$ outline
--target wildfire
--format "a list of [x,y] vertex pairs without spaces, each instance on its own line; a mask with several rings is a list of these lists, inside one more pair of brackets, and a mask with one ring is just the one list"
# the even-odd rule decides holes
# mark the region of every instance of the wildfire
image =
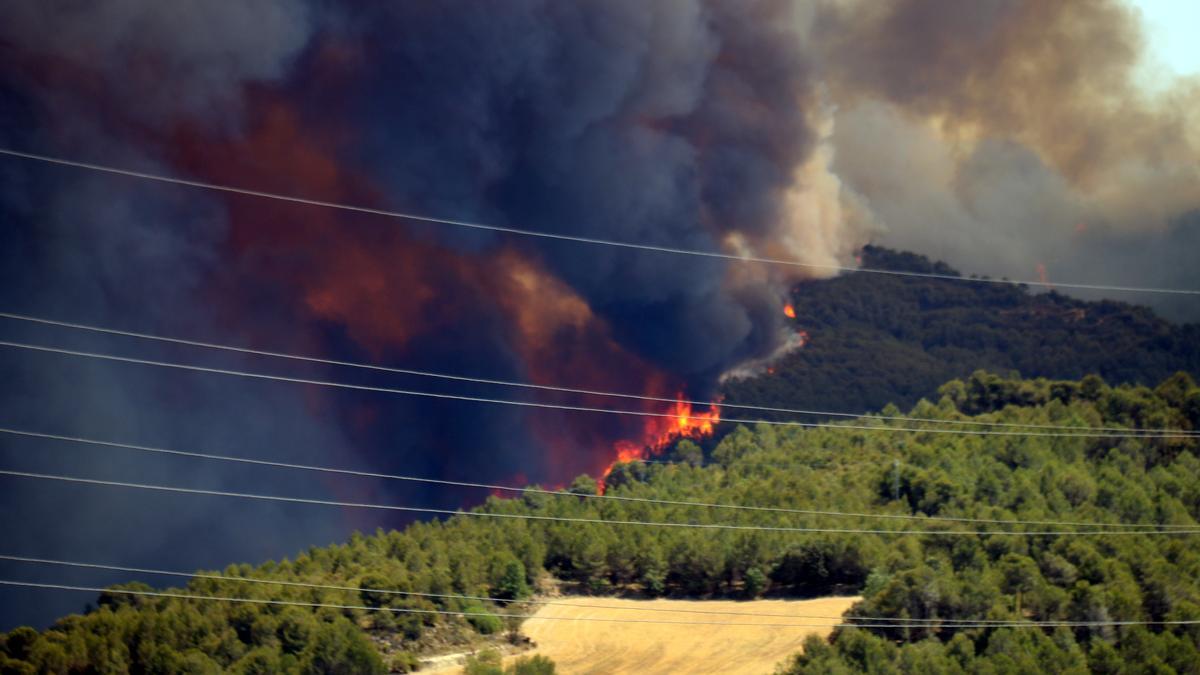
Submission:
[[674,441],[686,438],[696,440],[713,435],[714,426],[720,421],[719,407],[715,405],[711,406],[708,411],[694,411],[692,405],[679,394],[678,399],[664,412],[668,417],[647,417],[641,442],[624,440],[615,443],[616,458],[604,470],[602,476],[597,482],[598,493],[603,494],[605,490],[605,481],[616,464],[620,463],[646,459],[659,455]]
[[791,319],[796,319],[796,312],[794,306],[791,304],[786,304],[783,309],[784,315]]
[[1038,262],[1036,268],[1036,269],[1040,282],[1045,285],[1049,285],[1048,276],[1046,267],[1044,263]]

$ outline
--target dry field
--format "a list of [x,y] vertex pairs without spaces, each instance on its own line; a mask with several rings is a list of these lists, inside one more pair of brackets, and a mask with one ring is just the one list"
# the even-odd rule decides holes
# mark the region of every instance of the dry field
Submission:
[[[522,630],[539,646],[533,651],[555,659],[559,672],[567,675],[625,673],[649,674],[716,673],[756,674],[771,673],[784,658],[798,651],[809,634],[829,635],[831,627],[818,625],[832,621],[767,615],[803,615],[840,616],[859,598],[837,597],[801,601],[767,600],[747,602],[725,601],[639,600],[572,597],[569,601],[579,606],[546,605],[537,610],[536,617],[525,622]],[[586,618],[618,618],[707,622],[711,625],[624,623],[585,621],[539,620],[543,617]],[[753,613],[757,616],[681,613],[654,611],[663,608]],[[449,673],[460,672],[458,667],[431,672]],[[784,627],[769,624],[792,624],[798,627]]]

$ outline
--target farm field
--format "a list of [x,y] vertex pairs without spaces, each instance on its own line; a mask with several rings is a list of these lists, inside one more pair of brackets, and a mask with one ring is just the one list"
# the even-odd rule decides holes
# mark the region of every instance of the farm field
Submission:
[[[522,629],[539,646],[531,652],[545,655],[557,662],[559,672],[571,675],[598,673],[708,673],[755,674],[770,673],[784,658],[799,650],[808,634],[829,635],[831,620],[801,619],[767,615],[800,615],[841,616],[859,597],[834,597],[805,600],[713,601],[672,600],[638,600],[574,597],[570,601],[578,606],[543,605]],[[542,620],[551,617],[583,619],[616,618],[713,622],[709,625]],[[661,608],[748,613],[756,616],[660,612]],[[462,671],[459,666],[430,671],[448,675]],[[796,628],[782,627],[777,624],[797,624]]]

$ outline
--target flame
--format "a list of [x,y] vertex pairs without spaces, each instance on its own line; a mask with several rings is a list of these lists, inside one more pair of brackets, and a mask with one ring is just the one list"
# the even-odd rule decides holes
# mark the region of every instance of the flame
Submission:
[[784,315],[791,319],[796,319],[796,312],[794,306],[791,304],[786,304],[783,309]]
[[713,435],[714,426],[720,421],[720,411],[718,405],[711,405],[707,411],[694,411],[692,404],[684,399],[681,392],[675,402],[665,411],[666,417],[650,417],[646,419],[643,438],[640,442],[625,440],[617,441],[613,447],[617,457],[607,465],[597,483],[598,493],[603,494],[605,490],[605,480],[617,464],[645,459],[659,455],[675,441],[686,438],[696,440]]
[[1036,270],[1041,283],[1052,288],[1054,287],[1049,283],[1048,278],[1047,271],[1046,267],[1044,263],[1039,262],[1036,266]]

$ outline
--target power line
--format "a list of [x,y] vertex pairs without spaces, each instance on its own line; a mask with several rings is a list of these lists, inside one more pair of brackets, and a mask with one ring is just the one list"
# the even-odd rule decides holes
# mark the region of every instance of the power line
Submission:
[[[487,601],[502,604],[521,602],[510,598],[456,594],[433,593],[335,585],[223,575],[200,572],[192,573],[146,568],[129,567],[94,563],[89,563],[0,554],[0,560],[5,560],[26,563],[55,565],[104,570],[220,581],[356,592],[363,592],[440,599]],[[537,604],[623,611],[631,610],[676,613],[728,615],[807,619],[841,619],[842,617],[822,615],[818,616],[725,611],[663,608],[639,608],[610,605],[598,605],[551,600],[536,600]],[[884,621],[898,621],[903,619],[880,618]],[[920,622],[929,621],[921,619],[912,619],[908,621]]]
[[[0,346],[89,358],[207,373],[353,390],[450,400],[558,410],[675,419],[686,419],[693,416],[671,413],[617,409],[527,401],[413,390],[302,378],[170,362],[5,341],[0,341]],[[1052,432],[922,428],[857,425],[838,423],[756,419],[724,418],[722,422],[810,428],[826,428],[846,430],[994,436],[1096,438],[1191,438],[1191,434],[1132,431],[1127,433],[1107,432]]]
[[859,528],[796,527],[664,521],[646,521],[504,513],[473,510],[469,511],[436,508],[340,501],[170,486],[65,476],[3,469],[0,475],[92,485],[127,488],[184,494],[228,497],[255,500],[431,514],[551,522],[632,526],[642,526],[787,533],[864,534],[889,535],[1020,536],[1187,535],[1200,534],[1200,527],[1163,530],[1070,530],[1066,531],[944,530],[894,530]]
[[667,505],[807,515],[945,522],[1015,525],[1129,528],[1150,532],[1178,529],[1190,529],[1185,525],[1081,522],[1073,521],[1017,520],[850,512],[658,499],[619,495],[579,494],[565,491],[423,477],[395,474],[390,474],[197,452],[29,431],[0,427],[0,433],[42,439],[110,447],[150,453],[307,471],[414,482],[439,485],[578,498]]
[[952,420],[906,416],[898,416],[789,408],[665,397],[616,392],[449,374],[432,371],[385,366],[374,364],[302,355],[124,330],[6,312],[0,312],[0,318],[113,335],[237,353],[406,375],[480,384],[532,389],[546,391],[669,403],[680,403],[695,406],[718,407],[807,415],[960,425],[1007,427],[1058,430],[1077,430],[1199,435],[1195,430],[1158,429],[1130,429],[1126,428],[969,420]]
[[[172,592],[106,588],[60,584],[17,581],[0,579],[0,585],[60,590],[123,594],[189,600],[208,600],[241,603],[387,612],[401,614],[445,615],[463,617],[497,616],[489,612],[478,612],[412,608],[375,607],[371,606],[223,596],[214,596]],[[749,623],[619,618],[538,616],[530,614],[501,614],[507,618],[517,618],[531,620],[591,621],[610,623],[626,623],[742,626],[790,627],[812,627],[837,626],[843,624],[827,624]],[[857,624],[844,624],[845,628],[851,625],[859,627],[898,627],[894,624],[879,626]]]
[[620,241],[539,231],[345,204],[169,176],[0,148],[1,155],[176,185],[268,199],[291,203],[399,219],[432,223],[532,237],[653,252],[695,256],[746,263],[758,263],[839,272],[854,272],[977,283],[1140,293],[1154,293],[1188,295],[1200,295],[1200,290],[1153,287],[1140,287],[1081,283],[963,277],[951,274],[894,270],[879,268],[857,268],[833,264],[807,263],[794,260],[743,255]]
[[[336,585],[224,575],[201,572],[192,573],[148,568],[130,567],[0,554],[0,559],[23,563],[51,565],[199,579],[365,593],[372,593],[442,599],[487,601],[502,604],[524,602],[508,598],[454,594],[446,594]],[[898,622],[897,626],[947,623],[952,624],[968,623],[995,626],[1024,625],[1031,622],[1011,620],[937,618],[933,619],[843,615],[839,616],[784,614],[677,608],[634,607],[611,605],[600,605],[548,599],[537,599],[529,602],[542,605],[614,610],[619,611],[640,611],[712,615],[748,616],[778,618],[839,620],[848,619],[877,622]]]
[[[191,573],[148,568],[141,568],[0,554],[0,559],[24,563],[52,565],[198,579],[331,590],[363,593],[364,592],[403,596],[443,599],[487,601],[502,604],[521,602],[510,598],[453,594],[426,593],[422,592],[323,584],[249,577],[241,577],[199,572]],[[955,623],[967,622],[1006,625],[1026,622],[1002,620],[946,619],[908,619],[888,617],[805,615],[689,609],[624,607],[613,605],[601,605],[544,599],[532,601],[544,605],[627,611],[642,611],[714,615],[749,616],[804,619],[850,619],[886,622],[901,622],[917,624],[950,622]]]
[[[161,591],[107,588],[50,583],[30,582],[0,579],[0,585],[20,587],[100,593],[111,593],[175,599],[221,601],[225,602],[387,612],[405,614],[427,614],[465,617],[478,616],[497,616],[488,612],[477,612],[408,608],[376,607],[369,606],[191,594]],[[751,623],[621,618],[541,616],[528,614],[502,614],[508,618],[536,620],[587,621],[613,623],[665,624],[809,628],[813,627],[856,628],[916,628],[929,627],[925,624],[913,625],[900,624],[812,623],[795,624],[777,623]],[[1092,622],[1075,621],[1029,622],[998,625],[984,623],[954,624],[946,627],[958,629],[1007,627],[1016,628],[1115,626],[1134,625],[1200,625],[1200,620],[1132,620]]]

